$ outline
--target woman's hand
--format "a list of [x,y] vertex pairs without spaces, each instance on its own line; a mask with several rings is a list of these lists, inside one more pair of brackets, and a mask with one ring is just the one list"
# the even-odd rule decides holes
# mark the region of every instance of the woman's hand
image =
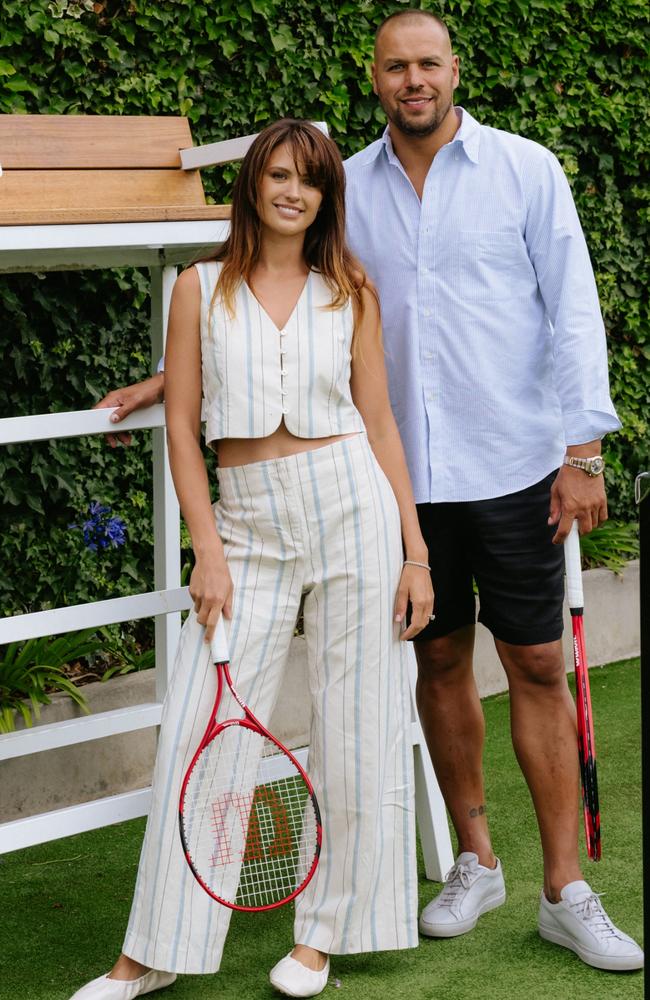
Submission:
[[[96,404],[92,409],[107,408],[113,408],[114,411],[110,418],[112,423],[118,423],[131,413],[137,410],[151,406],[162,401],[164,397],[164,374],[162,372],[140,382],[111,391]],[[123,431],[118,431],[114,434],[110,433],[106,435],[106,439],[111,448],[115,448],[119,442],[125,445],[131,444],[131,433]]]
[[209,558],[198,558],[191,575],[189,586],[190,595],[193,600],[198,622],[206,628],[205,639],[207,643],[211,642],[217,624],[222,613],[226,619],[231,619],[232,609],[233,583],[224,556]]
[[429,624],[433,609],[434,594],[429,570],[423,567],[406,564],[403,567],[395,603],[395,621],[402,622],[405,618],[408,602],[411,603],[411,619],[409,627],[402,631],[400,635],[400,640],[410,640]]

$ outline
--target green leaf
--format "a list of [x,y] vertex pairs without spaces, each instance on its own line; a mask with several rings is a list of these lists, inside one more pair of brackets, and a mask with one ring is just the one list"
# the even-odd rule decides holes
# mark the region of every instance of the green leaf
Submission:
[[219,43],[224,56],[228,60],[232,58],[237,51],[239,46],[237,40],[233,38],[222,38]]
[[270,36],[273,47],[276,52],[281,52],[292,47],[295,43],[295,37],[290,27],[286,24],[279,24],[275,31],[271,31]]
[[29,507],[33,510],[40,515],[44,515],[44,511],[42,503],[39,497],[31,493],[27,493],[26,497],[26,501]]

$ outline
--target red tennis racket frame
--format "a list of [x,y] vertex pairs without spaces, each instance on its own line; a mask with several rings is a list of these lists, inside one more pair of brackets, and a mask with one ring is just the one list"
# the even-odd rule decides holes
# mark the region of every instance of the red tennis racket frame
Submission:
[[601,859],[601,836],[595,741],[588,668],[585,645],[583,615],[584,605],[578,524],[575,520],[565,543],[565,558],[567,581],[567,592],[572,624],[575,677],[578,744],[583,803],[584,824],[588,857],[596,862]]
[[[278,908],[292,901],[304,890],[313,877],[319,861],[322,844],[322,826],[319,806],[309,776],[291,751],[278,741],[256,718],[235,689],[230,675],[228,646],[222,619],[220,618],[212,644],[212,656],[217,672],[217,688],[213,708],[204,734],[194,754],[184,777],[179,798],[179,829],[185,858],[194,877],[208,895],[217,902],[231,909],[243,912],[261,912]],[[192,862],[186,841],[183,820],[183,805],[187,786],[195,764],[208,743],[231,725],[247,728],[262,735],[277,747],[279,751],[288,757],[302,777],[312,801],[316,819],[316,843],[313,862],[301,884],[290,894],[280,900],[257,906],[245,906],[226,900],[215,894],[202,878]],[[224,688],[224,679],[232,695],[244,713],[244,719],[231,719],[215,724]]]

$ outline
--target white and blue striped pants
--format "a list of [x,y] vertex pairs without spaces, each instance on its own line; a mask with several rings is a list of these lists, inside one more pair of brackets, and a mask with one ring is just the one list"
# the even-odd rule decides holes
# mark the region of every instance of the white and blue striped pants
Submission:
[[[302,454],[219,471],[220,499],[214,510],[234,584],[234,608],[229,630],[233,680],[240,694],[263,724],[268,724],[282,681],[302,594],[312,712],[308,769],[323,813],[323,849],[315,877],[296,901],[294,941],[334,954],[408,948],[417,945],[415,825],[406,644],[399,643],[393,608],[402,562],[399,514],[392,490],[372,453],[364,433]],[[193,611],[183,628],[164,711],[153,783],[153,797],[123,952],[149,967],[182,973],[209,973],[218,970],[231,911],[210,899],[194,879],[183,858],[178,828],[178,799],[182,777],[207,724],[216,689],[216,672]],[[233,701],[223,707],[232,716]]]

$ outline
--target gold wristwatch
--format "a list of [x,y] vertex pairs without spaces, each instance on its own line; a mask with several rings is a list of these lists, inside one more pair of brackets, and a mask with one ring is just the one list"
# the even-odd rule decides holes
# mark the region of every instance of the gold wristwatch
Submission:
[[588,475],[592,477],[598,476],[603,472],[605,465],[603,458],[600,455],[588,458],[569,456],[565,456],[564,460],[564,464],[576,468],[580,469]]

